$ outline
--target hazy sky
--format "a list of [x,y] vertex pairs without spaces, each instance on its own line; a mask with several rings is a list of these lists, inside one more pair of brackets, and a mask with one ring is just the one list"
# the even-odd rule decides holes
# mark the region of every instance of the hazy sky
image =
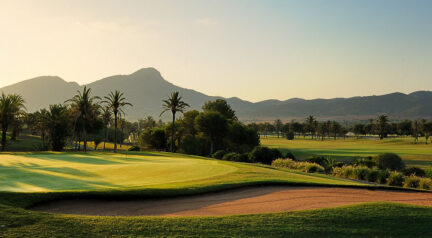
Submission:
[[339,0],[258,1],[248,0],[181,1],[107,0],[40,0],[36,1],[0,0],[0,87],[41,75],[54,75],[83,84],[116,74],[129,74],[143,67],[154,67],[160,71],[165,79],[179,86],[190,88],[212,95],[228,97],[234,96],[253,101],[272,98],[285,99],[294,97],[311,98],[324,98],[379,94],[397,91],[408,92],[419,90],[432,90],[432,1],[399,0]]

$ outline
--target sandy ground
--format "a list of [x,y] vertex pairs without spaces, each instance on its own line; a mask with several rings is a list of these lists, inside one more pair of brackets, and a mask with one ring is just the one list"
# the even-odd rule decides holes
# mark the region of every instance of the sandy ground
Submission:
[[376,190],[343,188],[269,186],[263,187],[245,188],[223,192],[192,196],[162,199],[144,200],[114,201],[79,199],[57,201],[34,206],[31,210],[55,213],[112,216],[211,216],[241,214],[266,213],[334,207],[351,204],[383,201],[432,206],[432,193],[410,192]]

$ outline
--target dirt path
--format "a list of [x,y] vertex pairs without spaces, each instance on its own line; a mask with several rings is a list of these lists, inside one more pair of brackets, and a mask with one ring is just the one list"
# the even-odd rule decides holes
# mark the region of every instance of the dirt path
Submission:
[[246,188],[216,193],[176,198],[145,200],[111,201],[79,199],[57,201],[35,206],[31,210],[55,213],[113,216],[208,216],[278,212],[334,207],[351,204],[382,201],[432,206],[432,193],[391,191],[345,188],[269,186],[265,187]]

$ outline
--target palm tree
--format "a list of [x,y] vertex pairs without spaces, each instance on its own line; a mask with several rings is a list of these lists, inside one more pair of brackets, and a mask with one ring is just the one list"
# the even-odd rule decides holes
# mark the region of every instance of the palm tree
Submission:
[[75,119],[77,120],[81,120],[83,125],[82,126],[84,142],[84,146],[83,147],[85,153],[87,150],[87,128],[89,120],[89,118],[94,110],[98,110],[99,106],[93,102],[96,100],[101,98],[97,96],[91,96],[91,88],[88,88],[85,86],[82,92],[78,91],[76,92],[78,92],[73,98],[66,101],[67,102],[71,102],[73,107],[78,114],[78,118]]
[[163,108],[164,108],[160,115],[160,116],[167,111],[171,111],[172,113],[172,126],[171,145],[171,152],[174,152],[174,147],[175,127],[175,115],[178,111],[179,112],[183,113],[185,108],[190,106],[189,105],[183,101],[181,96],[179,96],[179,92],[172,92],[170,96],[167,100],[163,100]]
[[25,112],[23,111],[25,108],[24,104],[24,100],[20,95],[16,94],[5,95],[3,92],[0,98],[0,119],[2,134],[1,144],[2,146],[2,150],[5,150],[6,142],[6,136],[8,128],[10,124],[14,120],[20,115]]
[[114,151],[116,154],[117,150],[117,130],[118,116],[119,112],[124,114],[123,107],[128,106],[134,106],[130,103],[124,101],[127,100],[122,96],[125,95],[117,90],[114,92],[111,91],[109,95],[104,97],[104,101],[101,102],[106,103],[107,103],[107,105],[112,111],[114,115],[114,123],[115,127],[114,138]]
[[111,117],[111,108],[108,106],[107,106],[102,109],[103,111],[103,115],[102,113],[105,128],[104,148],[105,151],[106,149],[106,144],[108,133],[108,127],[110,122],[112,118]]

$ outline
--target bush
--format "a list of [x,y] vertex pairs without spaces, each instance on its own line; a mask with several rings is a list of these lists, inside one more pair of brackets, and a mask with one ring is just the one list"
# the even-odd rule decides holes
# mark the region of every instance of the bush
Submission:
[[369,169],[365,177],[366,180],[370,182],[378,182],[378,177],[380,173],[380,171],[378,169],[374,168],[370,169]]
[[405,166],[402,160],[398,155],[391,153],[382,153],[384,154],[379,154],[376,158],[375,156],[375,161],[380,169],[387,169],[395,171],[398,171],[404,168]]
[[216,151],[215,153],[213,153],[212,157],[216,159],[222,159],[226,153],[224,150],[220,150]]
[[140,151],[140,147],[136,145],[132,146],[127,150],[130,151]]
[[352,163],[356,166],[365,166],[369,168],[371,168],[378,165],[377,164],[372,158],[373,157],[368,157],[366,158],[361,158],[357,159]]
[[398,172],[391,172],[387,180],[387,185],[394,186],[402,186],[404,181],[403,174]]
[[241,155],[240,153],[238,157],[239,161],[237,162],[251,162],[249,159],[249,153],[242,153]]
[[238,161],[239,154],[238,153],[230,152],[232,153],[228,153],[223,156],[222,160],[231,161]]
[[384,184],[386,183],[389,176],[390,176],[390,172],[387,170],[379,170],[379,171],[376,182],[380,184]]
[[306,159],[307,162],[314,163],[318,164],[324,167],[326,167],[328,163],[328,161],[325,157],[321,156],[317,156],[313,157]]
[[273,159],[282,158],[283,158],[283,156],[280,150],[273,148],[270,149],[272,153]]
[[425,171],[426,178],[427,177],[428,177],[432,179],[432,167],[431,167]]
[[403,184],[403,187],[408,188],[418,188],[419,186],[420,181],[420,177],[414,176],[415,175],[411,175],[407,177],[406,177]]
[[293,140],[295,135],[294,136],[294,132],[290,131],[287,133],[286,134],[286,139],[289,140]]
[[281,159],[277,159],[272,162],[272,166],[276,167],[293,169],[300,170],[304,172],[312,173],[319,172],[324,172],[324,168],[321,166],[315,163],[305,162],[296,162],[291,159],[283,159],[279,158]]
[[275,152],[270,149],[271,148],[260,146],[256,146],[251,152],[249,156],[250,161],[256,163],[271,164],[274,159]]
[[284,158],[288,158],[294,160],[295,162],[296,159],[293,153],[289,151],[288,152],[287,151],[284,157]]
[[402,173],[406,176],[414,175],[420,177],[425,177],[426,175],[425,171],[423,169],[416,167],[409,167],[411,168],[406,168],[402,170]]
[[432,188],[432,179],[428,178],[420,178],[419,185],[419,187],[417,188],[423,189],[427,189],[431,190]]

